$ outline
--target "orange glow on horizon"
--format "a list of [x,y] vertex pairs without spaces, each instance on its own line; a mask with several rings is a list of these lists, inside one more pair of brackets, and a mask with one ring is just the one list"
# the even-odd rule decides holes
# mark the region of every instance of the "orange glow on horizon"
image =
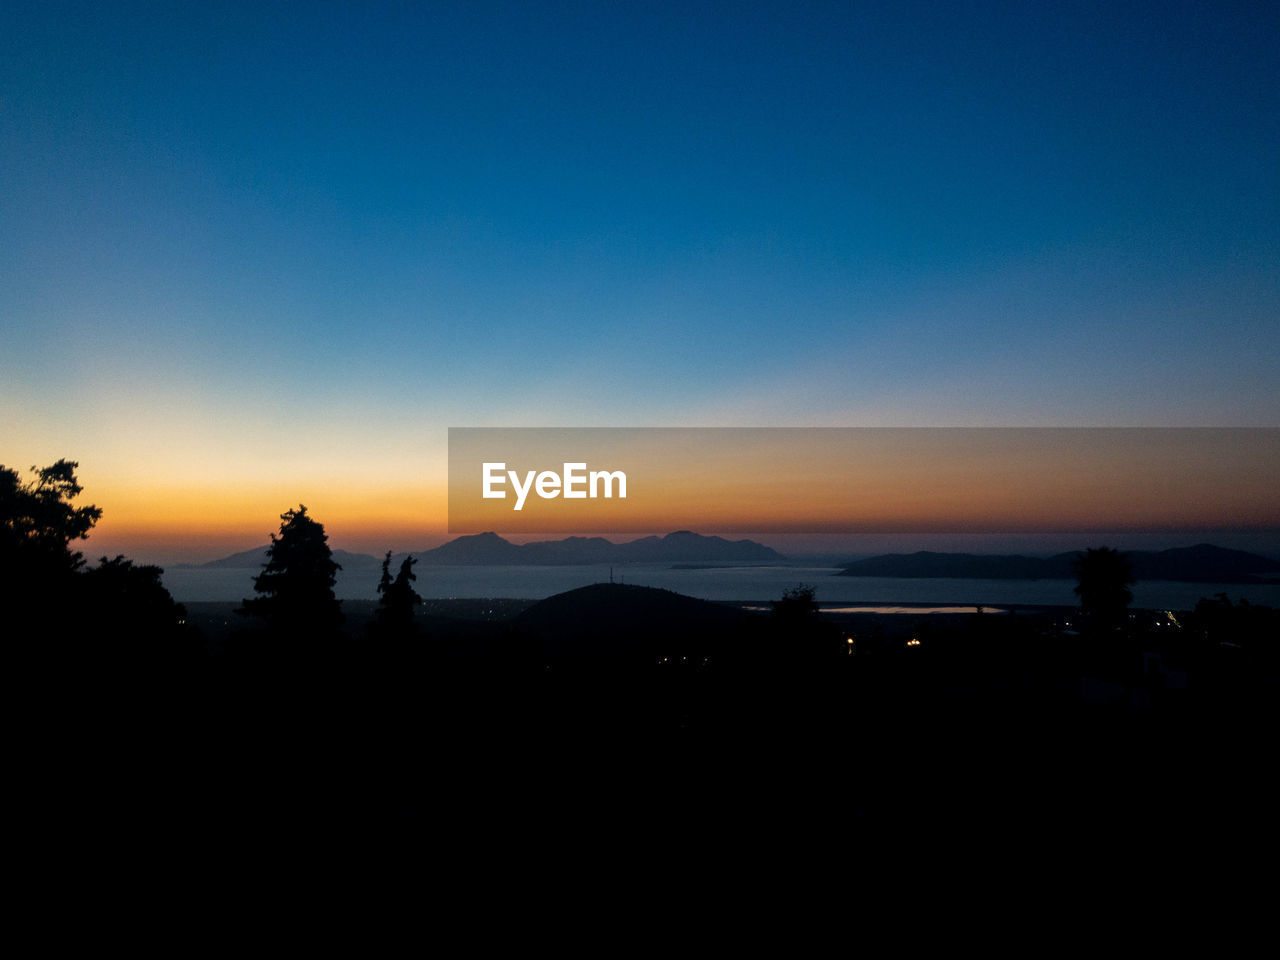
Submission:
[[[784,429],[451,431],[449,528],[453,535],[491,530],[503,533],[674,530],[810,533],[941,533],[1280,529],[1280,499],[1273,481],[1280,472],[1280,430],[836,429]],[[621,470],[629,477],[627,499],[544,499],[529,493],[517,512],[514,486],[530,470],[555,472],[568,461],[588,463],[586,470]],[[503,499],[481,498],[482,462],[506,463],[518,475],[502,486]]]
[[302,504],[324,526],[331,546],[363,552],[425,548],[446,538],[445,486],[389,489],[334,488],[315,484],[277,485],[221,487],[216,485],[132,484],[105,483],[85,490],[76,505],[95,504],[103,509],[103,516],[87,540],[76,547],[89,556],[112,555],[186,557],[208,559],[267,543],[271,533],[278,531],[281,513]]
[[[78,472],[85,491],[76,504],[97,504],[104,515],[88,541],[77,545],[87,556],[116,555],[206,560],[266,543],[284,511],[302,504],[325,528],[333,547],[369,553],[426,549],[456,535],[492,530],[515,540],[568,535],[635,536],[689,529],[708,535],[839,533],[1255,532],[1280,529],[1280,498],[1273,478],[1280,474],[1280,431],[1270,430],[818,430],[742,430],[604,431],[580,445],[571,430],[558,432],[573,443],[554,459],[590,460],[592,467],[626,469],[629,479],[628,500],[536,500],[520,515],[496,501],[479,502],[477,481],[462,490],[463,475],[444,480],[442,467],[397,470],[391,483],[371,479],[351,460],[325,471],[297,471],[305,480],[290,479],[275,462],[247,480],[201,474],[197,480],[158,472],[142,478],[103,466]],[[516,468],[550,466],[546,451],[515,445],[494,451]]]

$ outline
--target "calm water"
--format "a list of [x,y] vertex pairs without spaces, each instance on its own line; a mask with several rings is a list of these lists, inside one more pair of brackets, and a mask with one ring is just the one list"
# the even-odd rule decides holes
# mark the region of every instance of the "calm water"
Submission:
[[[815,587],[817,600],[827,603],[909,603],[1011,605],[1074,605],[1073,580],[1005,580],[858,578],[835,577],[833,567],[769,566],[673,570],[669,564],[614,565],[614,579],[627,583],[670,589],[683,594],[709,600],[767,601],[780,598],[783,592],[801,582]],[[575,566],[418,566],[416,588],[422,596],[430,598],[471,598],[494,597],[538,599],[610,578],[609,565]],[[1245,586],[1224,584],[1145,581],[1133,586],[1135,607],[1186,609],[1202,597],[1225,592],[1234,600],[1244,597],[1251,602],[1280,606],[1280,586]],[[177,601],[230,601],[252,596],[252,578],[259,568],[236,569],[169,569],[164,574],[165,584]],[[379,572],[340,572],[336,593],[341,599],[375,599]]]

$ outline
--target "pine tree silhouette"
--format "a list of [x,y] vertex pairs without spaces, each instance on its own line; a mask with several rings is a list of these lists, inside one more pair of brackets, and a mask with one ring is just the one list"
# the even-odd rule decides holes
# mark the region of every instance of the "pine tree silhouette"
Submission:
[[380,596],[377,623],[383,636],[405,637],[412,634],[414,627],[413,620],[415,607],[423,602],[412,586],[412,581],[417,579],[411,568],[418,561],[407,555],[393,581],[389,572],[391,554],[389,550],[383,560],[381,578],[377,590]]
[[337,571],[342,568],[333,559],[322,524],[309,517],[304,504],[296,510],[291,509],[282,514],[280,533],[271,535],[272,541],[262,573],[254,578],[254,590],[260,596],[245,599],[239,613],[261,617],[273,633],[301,641],[332,638],[340,628],[343,616],[334,592]]

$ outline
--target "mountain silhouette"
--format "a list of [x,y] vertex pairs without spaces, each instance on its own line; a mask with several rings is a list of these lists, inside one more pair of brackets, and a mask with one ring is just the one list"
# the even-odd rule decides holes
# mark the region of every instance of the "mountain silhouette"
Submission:
[[492,532],[460,537],[437,548],[417,554],[424,564],[537,565],[702,561],[713,562],[768,562],[781,560],[783,556],[771,548],[750,540],[730,541],[717,536],[704,536],[688,531],[678,531],[661,537],[650,536],[618,544],[600,537],[571,537],[559,540],[531,542],[523,545],[513,544]]
[[[1044,558],[1019,555],[981,555],[922,551],[910,554],[889,554],[859,560],[845,565],[839,576],[911,578],[1021,579],[1074,579],[1077,552],[1073,551]],[[1131,551],[1126,554],[1137,580],[1157,580],[1251,584],[1263,583],[1280,573],[1280,563],[1263,556],[1208,544],[1160,551]]]
[[491,532],[459,537],[438,547],[415,554],[423,564],[459,565],[507,565],[524,563],[520,547]]
[[[269,546],[242,551],[222,558],[200,564],[170,564],[175,569],[237,569],[250,568],[257,569],[267,562]],[[332,557],[345,571],[350,572],[367,567],[380,568],[381,560],[370,555],[341,550],[332,550]]]
[[[783,556],[773,549],[751,540],[730,541],[717,536],[704,536],[688,531],[678,531],[661,537],[650,536],[618,544],[600,537],[573,537],[517,545],[492,532],[458,537],[436,548],[393,554],[392,563],[399,564],[409,553],[425,565],[576,565],[636,562],[677,562],[764,563],[782,560]],[[172,564],[176,568],[224,569],[235,568],[259,568],[266,562],[268,546],[262,546],[201,564]],[[382,558],[335,549],[332,557],[349,573],[357,570],[380,569]]]

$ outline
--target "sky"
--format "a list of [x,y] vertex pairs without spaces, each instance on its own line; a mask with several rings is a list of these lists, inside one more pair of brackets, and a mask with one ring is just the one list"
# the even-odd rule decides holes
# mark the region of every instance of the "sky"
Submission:
[[13,468],[76,459],[87,499],[105,510],[89,550],[157,560],[206,559],[263,542],[285,508],[305,502],[338,547],[416,549],[445,538],[447,428],[463,426],[1280,426],[1280,7],[1271,3],[938,3],[76,4],[7,2],[0,12],[0,461]]

